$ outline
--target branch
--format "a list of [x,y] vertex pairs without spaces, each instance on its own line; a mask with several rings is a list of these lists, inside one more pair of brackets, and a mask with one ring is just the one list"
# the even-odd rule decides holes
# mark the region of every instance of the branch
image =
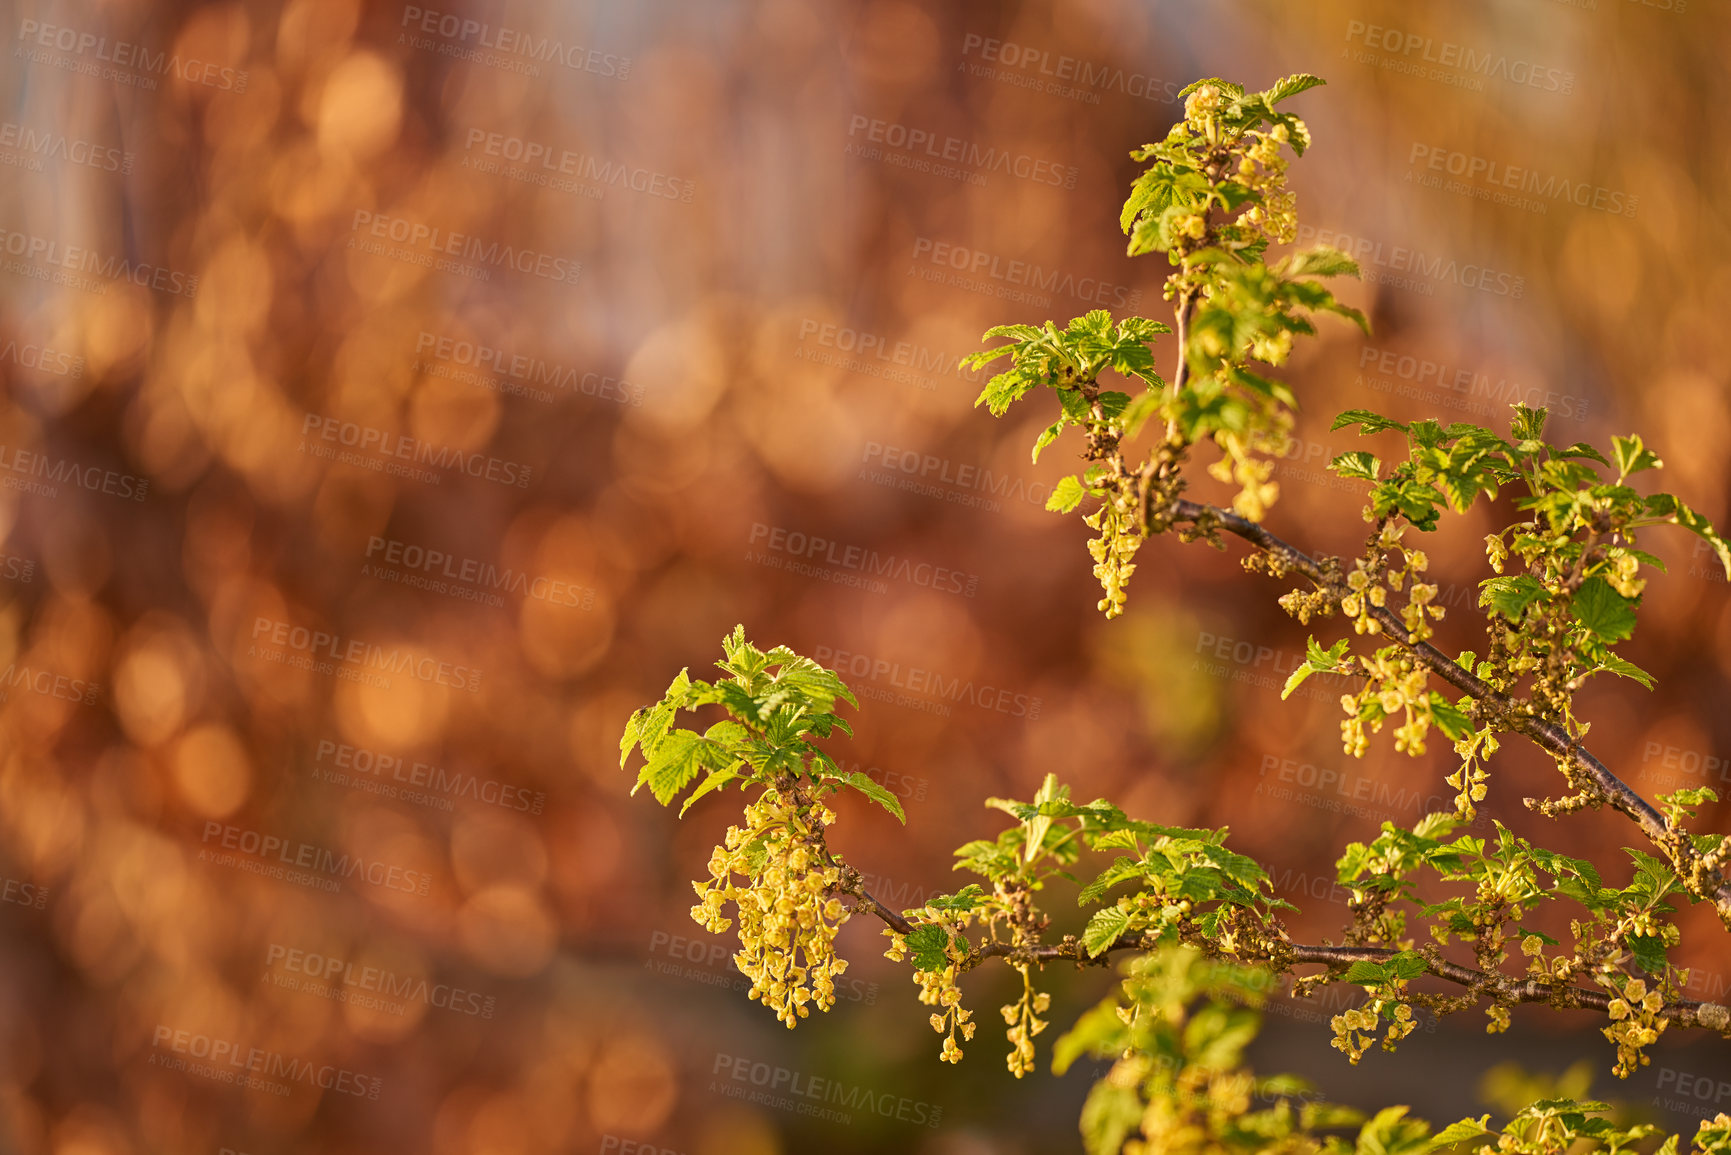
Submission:
[[[1686,835],[1667,824],[1664,816],[1588,751],[1572,740],[1560,727],[1520,711],[1515,702],[1463,668],[1429,642],[1412,640],[1403,622],[1390,608],[1366,606],[1366,612],[1380,623],[1385,633],[1410,651],[1427,668],[1480,703],[1494,719],[1526,737],[1558,759],[1573,764],[1595,783],[1605,800],[1636,823],[1647,837],[1681,869],[1680,857],[1698,857]],[[1181,499],[1174,506],[1171,522],[1211,522],[1257,547],[1321,587],[1327,587],[1327,576],[1316,560],[1254,522],[1218,507]],[[1731,927],[1731,886],[1716,869],[1709,876],[1714,905],[1722,921]]]
[[[1426,954],[1427,974],[1468,988],[1470,992],[1503,1002],[1543,1003],[1558,1009],[1590,1009],[1608,1012],[1613,996],[1607,992],[1583,988],[1564,982],[1549,984],[1533,978],[1518,979],[1508,975],[1480,970]],[[991,941],[971,950],[963,970],[990,958],[999,957],[1037,963],[1071,961],[1081,965],[1105,965],[1111,952],[1126,950],[1150,951],[1157,944],[1142,934],[1120,936],[1096,956],[1091,956],[1073,935],[1058,943],[1021,946]],[[1345,981],[1337,975],[1359,961],[1382,962],[1402,953],[1391,948],[1293,944],[1281,944],[1279,949],[1286,968],[1268,962],[1278,971],[1297,964],[1315,963],[1327,967],[1334,981]],[[1731,1009],[1715,1003],[1692,1000],[1674,1000],[1666,1003],[1658,1015],[1684,1028],[1697,1027],[1722,1031],[1731,1030]],[[876,916],[905,936],[914,927],[862,889],[856,896],[862,903],[854,909]]]

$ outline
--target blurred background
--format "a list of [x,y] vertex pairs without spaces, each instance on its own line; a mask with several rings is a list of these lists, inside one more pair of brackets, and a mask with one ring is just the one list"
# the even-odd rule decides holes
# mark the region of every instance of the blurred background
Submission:
[[[1270,527],[1315,551],[1357,550],[1360,499],[1322,468],[1357,440],[1327,425],[1345,407],[1502,424],[1510,401],[1550,405],[1553,441],[1641,431],[1667,462],[1662,483],[1717,520],[1727,515],[1731,135],[1723,118],[1731,28],[1704,0],[1510,0],[1443,6],[1322,0],[754,3],[16,3],[7,5],[0,165],[0,1152],[46,1153],[906,1152],[969,1155],[1080,1151],[1074,1120],[1095,1068],[1013,1081],[991,1022],[1008,989],[997,970],[963,983],[986,1027],[959,1068],[943,1064],[913,984],[863,917],[841,935],[850,967],[836,1009],[789,1033],[743,994],[731,950],[690,921],[691,885],[735,811],[731,795],[676,816],[629,791],[615,754],[622,722],[685,666],[706,670],[733,624],[841,668],[862,695],[856,737],[833,751],[902,797],[908,825],[849,800],[831,842],[893,907],[957,888],[949,852],[1001,828],[986,796],[1028,797],[1047,773],[1156,822],[1232,826],[1235,845],[1271,864],[1301,936],[1326,938],[1347,918],[1331,865],[1343,844],[1442,804],[1448,756],[1341,755],[1335,686],[1277,699],[1305,639],[1231,550],[1147,546],[1122,620],[1102,620],[1080,522],[1041,509],[1077,449],[1068,437],[1030,466],[1040,405],[998,421],[971,407],[982,377],[955,368],[989,324],[1163,310],[1160,259],[1126,260],[1116,218],[1141,144],[1163,136],[1191,79],[1217,74],[1258,88],[1299,70],[1330,81],[1295,101],[1316,142],[1294,171],[1304,236],[1354,251],[1367,275],[1341,293],[1373,317],[1374,337],[1330,322],[1288,368],[1303,405]],[[1434,1118],[1484,1110],[1481,1075],[1510,1057],[1539,1073],[1591,1060],[1592,1091],[1677,1128],[1731,1105],[1731,1048],[1717,1038],[1666,1038],[1648,1068],[1619,1084],[1611,1047],[1586,1018],[1525,1009],[1504,1037],[1463,1014],[1351,1069],[1326,1043],[1342,993],[1275,1003],[1256,1057],[1362,1107],[1405,1101]],[[1644,542],[1666,559],[1629,652],[1662,686],[1601,685],[1584,694],[1593,750],[1643,793],[1731,782],[1730,615],[1721,573],[1680,534]],[[1538,820],[1518,799],[1557,791],[1545,761],[1510,743],[1484,813],[1626,880],[1627,824],[1610,815]],[[1476,643],[1484,509],[1434,543],[1446,648]],[[1731,978],[1721,932],[1697,910],[1682,914],[1696,997],[1723,999]],[[1111,986],[1109,973],[1052,971],[1054,1037]]]

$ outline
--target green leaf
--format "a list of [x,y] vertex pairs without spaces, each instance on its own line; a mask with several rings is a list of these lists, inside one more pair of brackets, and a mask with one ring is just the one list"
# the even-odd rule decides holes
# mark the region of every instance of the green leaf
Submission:
[[843,781],[883,807],[905,825],[906,820],[904,811],[896,795],[864,773],[856,770],[848,772],[841,777]]
[[1542,584],[1529,574],[1496,576],[1482,581],[1478,606],[1491,608],[1512,622],[1518,622],[1528,606],[1548,596]]
[[1032,451],[1031,461],[1037,464],[1041,451],[1056,441],[1066,423],[1065,419],[1061,417],[1058,421],[1047,427],[1038,437]]
[[1628,437],[1613,436],[1613,454],[1619,473],[1619,479],[1626,477],[1630,474],[1648,469],[1661,467],[1662,463],[1657,454],[1645,447],[1639,434]]
[[692,731],[675,729],[660,743],[641,772],[631,794],[647,783],[659,804],[666,805],[705,767],[718,770],[725,768],[734,761],[723,748]]
[[1129,1135],[1139,1128],[1145,1107],[1134,1088],[1115,1086],[1102,1079],[1093,1086],[1084,1104],[1079,1120],[1080,1130],[1087,1155],[1118,1155]]
[[1496,1134],[1488,1128],[1489,1113],[1475,1120],[1469,1117],[1451,1124],[1433,1137],[1429,1143],[1428,1150],[1433,1151],[1465,1142]]
[[1343,412],[1335,417],[1330,427],[1330,431],[1335,431],[1355,424],[1361,426],[1360,433],[1365,436],[1389,429],[1397,429],[1405,433],[1410,427],[1406,424],[1368,410],[1352,409]]
[[1282,692],[1282,700],[1286,699],[1306,680],[1314,673],[1332,672],[1339,667],[1350,643],[1348,639],[1342,639],[1325,652],[1312,636],[1308,639],[1306,660],[1293,670],[1286,682]]
[[1382,1110],[1362,1127],[1355,1150],[1355,1155],[1401,1155],[1426,1152],[1431,1149],[1428,1124],[1420,1120],[1405,1118],[1408,1108],[1404,1106],[1394,1106]]
[[1664,940],[1658,935],[1631,935],[1625,935],[1624,940],[1633,954],[1638,965],[1649,974],[1658,975],[1664,974],[1668,964]]
[[1681,526],[1705,540],[1712,546],[1728,577],[1731,578],[1731,547],[1714,529],[1709,521],[1672,495],[1661,493],[1647,498],[1645,504],[1647,513],[1659,516]]
[[986,895],[979,884],[971,883],[952,895],[929,898],[925,906],[941,911],[973,910]]
[[1326,245],[1320,245],[1308,250],[1292,254],[1280,265],[1280,271],[1288,277],[1311,276],[1359,275],[1359,264],[1345,252]]
[[1378,480],[1381,463],[1376,456],[1366,451],[1353,451],[1335,457],[1330,464],[1330,469],[1343,478],[1352,478],[1374,482]]
[[1577,589],[1570,603],[1571,614],[1588,630],[1602,641],[1611,642],[1623,641],[1631,637],[1636,623],[1636,615],[1629,600],[1618,593],[1604,577],[1596,575],[1587,579]]
[[1090,957],[1099,957],[1129,926],[1129,915],[1115,905],[1096,911],[1089,921],[1082,937],[1082,942]]
[[1511,435],[1518,441],[1537,441],[1541,439],[1548,412],[1547,408],[1530,408],[1522,404],[1516,403],[1511,406],[1515,411],[1511,424]]
[[712,771],[700,786],[687,797],[678,812],[681,818],[698,799],[707,794],[741,777],[737,763],[724,769]]
[[1326,84],[1325,80],[1313,75],[1300,73],[1283,78],[1265,92],[1269,104],[1275,104],[1311,88]]
[[1343,977],[1345,982],[1364,985],[1374,985],[1386,982],[1389,976],[1382,964],[1365,960],[1354,961]]
[[[1452,741],[1459,741],[1472,735],[1476,731],[1464,709],[1449,701],[1439,692],[1431,691],[1429,695],[1430,714],[1433,722]],[[1462,703],[1470,703],[1470,698],[1462,697]]]
[[950,964],[945,950],[950,942],[950,936],[944,927],[933,924],[925,924],[915,928],[906,937],[905,942],[911,954],[913,964],[918,971],[942,971]]
[[1607,653],[1598,668],[1638,682],[1651,691],[1656,685],[1656,680],[1650,673],[1615,654]]
[[1087,491],[1077,477],[1071,475],[1063,478],[1056,484],[1045,505],[1046,510],[1062,513],[1068,513],[1074,510],[1081,501],[1087,495]]
[[1359,1145],[1354,1149],[1355,1155],[1405,1155],[1409,1152],[1416,1154],[1430,1150],[1430,1124],[1420,1119],[1406,1119],[1407,1107],[1385,1107],[1359,1130]]

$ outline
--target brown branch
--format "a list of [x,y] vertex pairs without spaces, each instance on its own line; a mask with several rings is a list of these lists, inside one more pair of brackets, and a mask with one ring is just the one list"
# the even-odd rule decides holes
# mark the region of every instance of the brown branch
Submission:
[[[1589,1009],[1607,1012],[1614,996],[1604,991],[1582,988],[1565,982],[1547,983],[1533,977],[1521,978],[1478,969],[1426,954],[1426,974],[1466,987],[1471,993],[1506,1003],[1541,1003],[1560,1009]],[[1058,943],[1021,946],[1000,942],[985,943],[971,949],[964,970],[995,956],[1036,963],[1071,961],[1079,965],[1107,965],[1110,953],[1126,950],[1148,951],[1156,944],[1141,934],[1126,934],[1113,941],[1097,956],[1091,956],[1072,935]],[[1331,982],[1345,981],[1341,973],[1357,962],[1384,962],[1402,952],[1389,948],[1282,943],[1278,950],[1288,966],[1299,964],[1321,964],[1331,972]],[[1699,1027],[1723,1032],[1731,1030],[1731,1009],[1707,1001],[1671,1000],[1657,1013],[1682,1027]],[[906,936],[914,927],[862,889],[857,896],[863,904],[855,909],[875,915]]]
[[[1681,869],[1680,857],[1695,854],[1685,835],[1668,824],[1662,814],[1559,726],[1518,710],[1516,703],[1462,667],[1429,642],[1412,639],[1400,618],[1388,607],[1365,607],[1391,639],[1406,647],[1428,669],[1474,699],[1498,722],[1526,737],[1557,758],[1574,765],[1593,781],[1605,800],[1636,823],[1647,837]],[[1326,576],[1318,561],[1248,519],[1213,506],[1181,499],[1174,505],[1172,523],[1208,521],[1256,546],[1321,587],[1326,587]],[[1731,885],[1717,869],[1710,874],[1714,904],[1723,922],[1731,926]]]

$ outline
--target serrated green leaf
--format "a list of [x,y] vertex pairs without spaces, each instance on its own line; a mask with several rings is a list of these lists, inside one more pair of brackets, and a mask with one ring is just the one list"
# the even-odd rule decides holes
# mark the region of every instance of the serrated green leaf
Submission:
[[1082,937],[1082,942],[1090,957],[1099,957],[1129,926],[1129,914],[1113,905],[1096,911],[1089,921]]
[[1056,441],[1066,423],[1065,418],[1060,419],[1044,429],[1037,439],[1031,454],[1031,462],[1037,463],[1041,452],[1052,443]]
[[632,792],[647,784],[658,803],[666,805],[705,768],[724,769],[733,759],[720,746],[689,730],[676,730],[669,733],[646,763]]
[[1295,253],[1285,259],[1279,267],[1280,272],[1289,277],[1314,276],[1359,275],[1360,269],[1357,261],[1341,250],[1325,245],[1319,245],[1307,250]]
[[1353,451],[1336,456],[1330,464],[1330,469],[1342,477],[1377,482],[1380,471],[1381,462],[1375,455],[1365,451]]
[[1407,424],[1368,410],[1352,409],[1343,412],[1335,417],[1330,427],[1330,432],[1354,425],[1359,425],[1361,434],[1368,435],[1390,429],[1397,429],[1403,432],[1410,430]]
[[1283,78],[1265,92],[1268,103],[1272,105],[1314,87],[1325,85],[1326,81],[1317,76],[1300,73]]
[[1088,492],[1077,477],[1070,475],[1062,478],[1055,486],[1045,505],[1046,510],[1066,514],[1074,510]]
[[1656,453],[1644,446],[1642,439],[1639,435],[1632,435],[1628,437],[1613,436],[1613,454],[1620,479],[1634,473],[1663,466]]
[[1665,972],[1668,962],[1664,940],[1656,935],[1631,935],[1624,936],[1624,941],[1631,951],[1638,965],[1649,974],[1661,975]]
[[842,776],[842,781],[876,802],[905,825],[906,821],[905,814],[897,796],[864,773],[856,770],[848,772]]
[[950,942],[950,935],[943,927],[932,924],[925,924],[915,928],[905,938],[915,969],[923,971],[941,971],[949,965],[946,949]]
[[1451,1124],[1430,1139],[1428,1150],[1433,1151],[1465,1142],[1496,1134],[1488,1128],[1489,1115],[1488,1113],[1475,1120],[1469,1117]]
[[1547,597],[1544,587],[1536,578],[1526,574],[1516,575],[1504,575],[1486,579],[1480,583],[1481,592],[1478,601],[1479,607],[1487,607],[1501,614],[1511,622],[1518,622],[1527,607]]
[[1573,617],[1600,640],[1607,642],[1619,642],[1631,638],[1636,622],[1636,615],[1630,601],[1617,592],[1605,578],[1596,575],[1587,579],[1578,587],[1570,601],[1570,610]]
[[1366,960],[1361,960],[1353,962],[1344,976],[1344,982],[1365,985],[1373,985],[1385,982],[1389,976],[1382,964]]
[[1650,691],[1655,688],[1656,680],[1650,673],[1617,655],[1608,653],[1598,668],[1638,682]]
[[741,778],[738,763],[720,770],[712,771],[699,786],[684,801],[679,812],[681,819],[698,799],[711,792],[724,787],[727,783]]

